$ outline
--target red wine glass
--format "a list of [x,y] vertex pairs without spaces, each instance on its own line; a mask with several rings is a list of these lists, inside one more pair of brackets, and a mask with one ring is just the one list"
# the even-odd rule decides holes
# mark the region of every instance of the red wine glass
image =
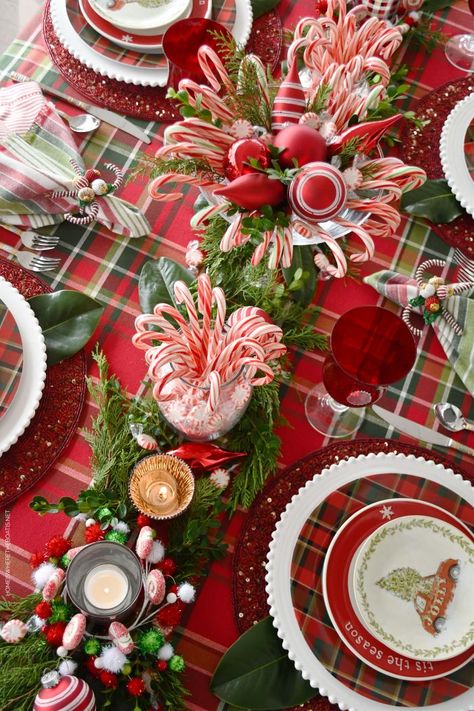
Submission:
[[[469,72],[474,72],[474,30],[473,32],[456,35],[449,39],[445,46],[445,55],[449,62],[459,69]],[[468,8],[474,16],[474,0],[468,0]]]
[[331,352],[326,358],[323,368],[323,382],[309,392],[305,402],[305,410],[308,421],[318,432],[331,437],[347,437],[358,429],[364,417],[366,406],[375,402],[379,399],[387,386],[403,378],[413,367],[416,357],[416,345],[411,331],[400,317],[387,309],[376,306],[363,306],[351,309],[341,316],[334,326],[330,340]]
[[169,63],[168,85],[177,89],[180,80],[185,78],[193,80],[201,84],[206,84],[207,80],[199,64],[198,51],[203,45],[209,45],[222,59],[225,52],[219,38],[223,36],[231,42],[232,36],[226,27],[215,21],[203,18],[186,18],[172,24],[165,33],[163,39],[163,51]]

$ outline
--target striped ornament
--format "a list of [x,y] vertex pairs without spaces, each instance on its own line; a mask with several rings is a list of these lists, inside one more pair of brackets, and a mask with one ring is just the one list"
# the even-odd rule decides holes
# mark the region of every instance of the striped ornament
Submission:
[[298,75],[297,62],[293,61],[292,65],[286,77],[280,86],[274,101],[272,112],[272,131],[278,131],[288,124],[297,124],[302,116],[305,112],[306,105],[305,94]]
[[60,679],[59,683],[53,687],[45,688],[41,689],[38,693],[35,700],[33,710],[36,711],[96,711],[96,706],[95,697],[92,690],[87,683],[83,680],[73,676],[66,675]]
[[306,165],[297,175],[290,185],[288,192],[288,200],[295,214],[309,222],[323,222],[336,216],[347,201],[347,187],[340,171],[330,164],[322,162],[313,162]]

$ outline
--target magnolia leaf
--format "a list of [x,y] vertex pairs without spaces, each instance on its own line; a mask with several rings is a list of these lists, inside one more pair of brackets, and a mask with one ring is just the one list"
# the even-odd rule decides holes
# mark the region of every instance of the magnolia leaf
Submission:
[[61,290],[51,293],[43,294],[33,297],[28,300],[40,324],[46,342],[48,365],[52,365],[77,353],[87,343],[97,326],[105,307],[85,294],[72,290]]
[[454,196],[446,180],[442,179],[437,180],[429,180],[420,187],[403,195],[400,204],[401,209],[412,215],[425,218],[436,224],[443,224],[448,223],[464,213],[463,209]]
[[449,8],[452,4],[452,0],[425,0],[421,9],[425,13],[433,13],[439,10]]
[[253,12],[254,19],[256,19],[265,13],[268,12],[278,6],[280,0],[251,0],[251,4]]
[[317,274],[314,259],[313,251],[310,245],[294,246],[292,265],[290,267],[282,270],[286,284],[291,284],[294,278],[298,278],[297,272],[299,271],[308,275],[300,289],[292,292],[293,298],[305,307],[311,303],[316,287]]
[[211,681],[210,688],[217,697],[233,706],[254,711],[272,711],[299,705],[314,697],[316,692],[297,670],[284,649],[273,625],[271,617],[267,617],[249,629],[232,645],[219,662]]
[[189,286],[195,279],[194,275],[178,263],[168,258],[162,257],[156,260],[146,262],[141,271],[139,282],[139,298],[141,307],[143,313],[152,313],[156,304],[161,303],[165,303],[169,305],[175,306],[174,293],[173,286],[175,281],[182,280]]

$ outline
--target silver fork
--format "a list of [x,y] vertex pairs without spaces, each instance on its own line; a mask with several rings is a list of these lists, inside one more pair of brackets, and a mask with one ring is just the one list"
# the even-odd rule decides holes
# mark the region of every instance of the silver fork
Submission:
[[61,260],[58,258],[45,257],[36,253],[24,251],[19,251],[6,245],[2,245],[2,249],[14,255],[14,256],[23,267],[29,270],[37,272],[43,272],[55,270],[60,266]]
[[6,224],[1,224],[4,228],[19,236],[23,245],[31,249],[38,251],[44,251],[54,249],[59,242],[59,235],[43,235],[31,230],[22,230],[15,226]]

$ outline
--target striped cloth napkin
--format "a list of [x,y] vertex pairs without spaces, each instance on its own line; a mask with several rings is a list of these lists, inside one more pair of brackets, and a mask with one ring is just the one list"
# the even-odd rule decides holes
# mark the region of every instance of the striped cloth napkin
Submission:
[[[62,222],[66,213],[78,211],[78,199],[73,197],[51,197],[54,191],[69,190],[74,187],[73,180],[78,177],[70,161],[75,161],[81,170],[85,168],[69,129],[50,104],[46,102],[39,86],[33,81],[0,89],[0,222],[37,228]],[[150,233],[150,225],[139,209],[112,194],[98,197],[99,210],[96,219],[115,233],[129,237],[139,237]]]
[[[453,329],[442,316],[431,324],[451,365],[470,393],[474,393],[474,294],[472,290],[468,295],[454,295],[448,298],[443,305],[461,327],[463,331],[463,335],[457,335]],[[390,270],[382,270],[365,278],[364,282],[376,289],[381,295],[402,306],[407,306],[410,300],[418,296],[419,290],[415,279]]]

